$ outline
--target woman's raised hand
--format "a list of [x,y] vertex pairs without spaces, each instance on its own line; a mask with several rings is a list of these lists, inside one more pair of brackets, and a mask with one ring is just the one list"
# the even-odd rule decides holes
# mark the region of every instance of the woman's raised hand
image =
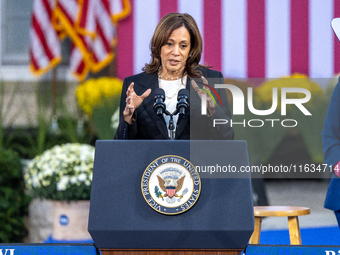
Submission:
[[130,124],[134,121],[133,116],[134,113],[136,108],[138,108],[145,98],[149,96],[151,92],[151,89],[146,90],[141,96],[139,96],[135,93],[134,88],[134,83],[132,82],[128,88],[126,93],[127,95],[125,108],[123,112],[123,116],[125,121]]

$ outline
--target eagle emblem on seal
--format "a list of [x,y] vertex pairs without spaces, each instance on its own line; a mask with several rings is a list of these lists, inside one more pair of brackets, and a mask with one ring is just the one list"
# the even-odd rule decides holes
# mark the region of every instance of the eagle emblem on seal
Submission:
[[157,176],[159,185],[161,189],[164,193],[160,192],[158,186],[155,186],[155,193],[157,197],[162,199],[162,201],[164,197],[168,203],[171,204],[175,203],[177,198],[178,203],[188,191],[188,188],[184,189],[181,195],[176,194],[180,192],[183,187],[184,180],[186,176],[183,172],[175,168],[171,167],[170,167],[161,171]]

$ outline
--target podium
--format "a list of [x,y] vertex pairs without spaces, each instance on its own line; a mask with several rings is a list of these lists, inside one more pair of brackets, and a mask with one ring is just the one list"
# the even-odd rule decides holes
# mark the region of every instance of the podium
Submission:
[[[247,146],[245,141],[221,141],[125,140],[97,140],[95,148],[95,156],[88,229],[96,246],[104,254],[227,254],[240,254],[245,248],[254,229],[254,221],[250,174],[243,170],[249,165]],[[180,214],[168,215],[157,212],[144,199],[141,187],[143,174],[152,161],[165,155],[176,155],[190,161],[196,168],[201,180],[201,191],[197,202],[188,210]]]

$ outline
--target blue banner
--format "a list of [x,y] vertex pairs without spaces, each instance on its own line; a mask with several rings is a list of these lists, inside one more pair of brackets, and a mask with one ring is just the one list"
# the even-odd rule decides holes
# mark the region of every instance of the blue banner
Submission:
[[339,255],[340,253],[340,246],[315,246],[293,245],[287,246],[283,245],[248,245],[246,249],[245,250],[245,255]]
[[68,245],[62,244],[52,244],[54,245],[48,244],[0,244],[0,255],[96,255],[96,249],[93,244],[72,244]]

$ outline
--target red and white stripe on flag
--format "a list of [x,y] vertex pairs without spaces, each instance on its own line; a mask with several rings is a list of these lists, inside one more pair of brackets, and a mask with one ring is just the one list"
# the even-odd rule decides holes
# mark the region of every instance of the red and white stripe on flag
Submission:
[[115,22],[129,14],[129,2],[124,1],[124,5],[120,0],[78,0],[79,10],[74,19],[74,25],[72,31],[76,32],[76,36],[71,35],[72,40],[75,36],[76,38],[74,41],[75,47],[72,48],[70,62],[72,73],[80,80],[84,80],[90,70],[93,72],[97,72],[107,65],[113,60],[114,56],[112,49],[114,45],[116,32],[113,17],[119,16],[119,19],[115,18]]
[[91,69],[93,72],[97,72],[112,61],[113,57],[112,49],[111,48],[115,34],[115,29],[111,19],[110,6],[109,0],[83,0],[83,4],[81,7],[81,12],[79,20],[79,31],[82,32],[83,31],[89,42],[92,54],[92,58]]
[[73,44],[71,49],[70,64],[70,68],[72,73],[77,79],[81,81],[85,79],[90,69],[91,64],[92,60],[91,51],[91,39],[86,37],[83,33],[79,33],[78,29],[75,28],[78,26],[78,19],[80,15],[81,1],[75,0],[57,0],[57,6],[55,10],[55,15],[58,22],[60,26],[71,39]]
[[212,65],[214,69],[221,70],[225,77],[236,78],[276,78],[299,72],[314,78],[329,78],[340,71],[340,45],[331,28],[330,23],[333,18],[340,17],[340,1],[336,0],[321,1],[316,0],[191,0],[131,0],[131,15],[120,23],[118,28],[117,63],[117,76],[121,78],[140,72],[142,68],[150,59],[149,44],[156,25],[163,16],[170,12],[190,13],[196,21],[203,37],[203,49],[202,64]]
[[58,34],[55,30],[53,26],[52,21],[53,10],[55,6],[55,0],[34,0],[33,5],[32,18],[32,22],[30,30],[30,41],[29,48],[30,64],[30,68],[31,72],[35,75],[40,75],[46,72],[55,66],[60,62],[61,58],[61,47]]

